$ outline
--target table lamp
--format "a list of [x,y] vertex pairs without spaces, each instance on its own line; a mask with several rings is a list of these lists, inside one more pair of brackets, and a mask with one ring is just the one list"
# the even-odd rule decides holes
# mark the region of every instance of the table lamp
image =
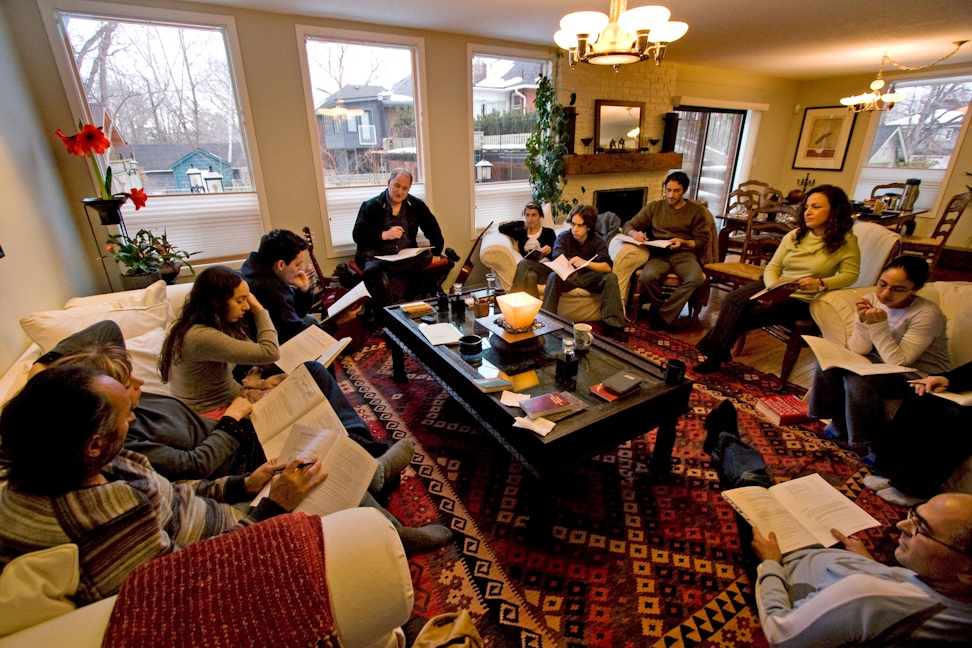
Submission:
[[495,299],[508,326],[518,332],[525,332],[531,329],[535,319],[541,308],[542,301],[524,292],[517,292],[503,295],[497,295]]

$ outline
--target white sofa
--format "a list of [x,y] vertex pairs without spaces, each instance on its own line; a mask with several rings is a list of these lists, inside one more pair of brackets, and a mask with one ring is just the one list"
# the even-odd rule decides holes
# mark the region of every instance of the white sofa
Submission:
[[[928,282],[918,294],[936,303],[946,315],[949,352],[953,368],[972,361],[972,282]],[[871,287],[839,290],[824,293],[811,302],[810,311],[824,338],[846,347],[854,328],[856,292],[862,295],[874,293],[875,288]],[[945,486],[946,490],[972,493],[972,457],[957,469]]]
[[[497,276],[501,286],[508,291],[511,286],[518,262],[523,259],[516,245],[510,238],[494,229],[488,232],[483,238],[480,251],[480,259],[486,266],[490,267]],[[613,272],[617,275],[623,305],[626,303],[633,274],[647,262],[649,255],[645,247],[626,244],[614,238],[609,243],[609,253],[614,263]],[[578,287],[562,295],[558,308],[558,315],[572,321],[600,321],[600,297]],[[558,234],[563,231],[564,225],[556,228]],[[544,285],[538,285],[539,291],[542,296]],[[545,221],[544,225],[550,227],[549,223]]]
[[[404,636],[399,628],[411,616],[413,593],[408,566],[400,540],[392,525],[376,509],[356,508],[322,518],[326,537],[327,579],[335,625],[346,648],[404,647]],[[74,610],[70,597],[77,585],[77,555],[68,544],[52,549],[21,557],[0,574],[0,635],[0,648],[36,646],[74,648],[100,645],[116,597]],[[161,280],[147,289],[72,299],[61,310],[30,314],[20,321],[33,343],[0,379],[0,403],[4,403],[26,383],[28,372],[34,361],[64,337],[97,321],[111,319],[120,325],[133,361],[134,374],[146,381],[143,390],[168,395],[168,388],[159,378],[156,365],[166,329],[185,300],[192,284],[165,285]]]

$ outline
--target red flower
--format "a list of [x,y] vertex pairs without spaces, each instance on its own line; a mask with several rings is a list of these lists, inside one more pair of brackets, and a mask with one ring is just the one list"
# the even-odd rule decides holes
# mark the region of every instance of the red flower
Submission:
[[69,136],[65,136],[61,130],[62,129],[56,129],[55,134],[62,140],[69,154],[81,156],[86,154],[79,144],[77,135]]
[[85,155],[90,151],[99,154],[103,154],[110,148],[111,144],[110,140],[105,136],[100,127],[97,127],[91,124],[86,124],[77,135],[79,146]]
[[136,211],[145,205],[147,200],[147,196],[144,190],[140,188],[134,188],[126,195],[130,198],[136,209]]

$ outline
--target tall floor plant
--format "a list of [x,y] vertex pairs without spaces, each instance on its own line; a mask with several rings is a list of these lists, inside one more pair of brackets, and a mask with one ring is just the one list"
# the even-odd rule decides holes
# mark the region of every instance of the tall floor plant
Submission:
[[557,100],[556,91],[549,76],[541,74],[538,80],[539,85],[534,102],[537,116],[536,128],[526,141],[527,156],[524,163],[529,171],[534,201],[550,205],[551,215],[557,223],[559,214],[569,212],[570,206],[562,197],[564,186],[567,181],[563,173],[563,158],[568,152],[567,143],[568,135],[567,131],[568,119],[564,108]]

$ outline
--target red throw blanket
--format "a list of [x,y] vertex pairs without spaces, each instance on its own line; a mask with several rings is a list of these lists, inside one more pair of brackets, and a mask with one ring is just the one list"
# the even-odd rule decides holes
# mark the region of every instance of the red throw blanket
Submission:
[[218,646],[335,647],[340,645],[333,627],[325,578],[324,539],[320,519],[302,514],[284,515],[208,540],[195,543],[182,550],[139,566],[124,580],[105,635],[104,648],[133,647],[214,647]]

